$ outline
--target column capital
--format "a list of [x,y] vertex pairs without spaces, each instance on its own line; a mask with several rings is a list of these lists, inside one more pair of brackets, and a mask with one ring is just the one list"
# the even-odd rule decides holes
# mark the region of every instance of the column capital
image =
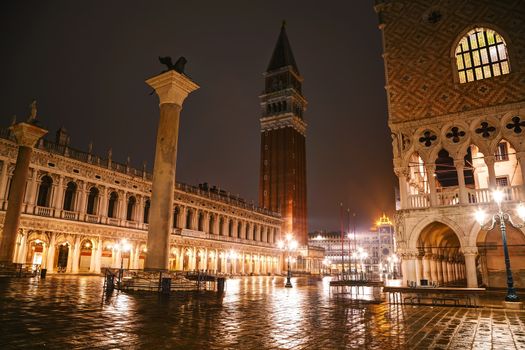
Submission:
[[159,97],[160,105],[165,104],[175,104],[181,107],[188,94],[200,87],[192,81],[186,76],[173,70],[170,70],[147,80],[146,83],[153,88]]
[[465,167],[464,160],[465,159],[454,159],[454,166],[457,168],[463,168]]
[[517,151],[515,155],[518,160],[522,160],[525,161],[525,151]]
[[492,164],[492,166],[495,162],[495,156],[493,155],[484,155],[483,159],[486,165]]
[[408,177],[409,173],[409,171],[407,167],[399,167],[394,169],[394,173],[399,177]]
[[464,256],[475,255],[473,256],[477,255],[478,251],[478,248],[476,247],[463,247],[462,249],[461,247],[461,252],[462,252]]
[[435,173],[436,167],[436,165],[434,164],[426,164],[424,165],[427,172],[428,173],[432,174]]
[[11,131],[12,131],[19,146],[24,146],[28,147],[33,148],[38,140],[43,136],[48,133],[48,131],[33,124],[24,122],[21,122],[10,127]]

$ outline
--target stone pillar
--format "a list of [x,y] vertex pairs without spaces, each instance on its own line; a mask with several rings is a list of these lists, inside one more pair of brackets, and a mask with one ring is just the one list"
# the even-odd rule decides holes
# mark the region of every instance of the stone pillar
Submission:
[[416,281],[419,286],[420,281],[423,277],[423,267],[422,256],[418,255],[416,258]]
[[95,269],[96,259],[96,249],[97,245],[94,241],[91,247],[91,251],[90,262],[89,271],[90,273],[94,273]]
[[77,204],[74,209],[75,210],[79,212],[79,220],[84,220],[84,217],[86,213],[87,205],[87,183],[84,181],[81,186],[78,186],[78,192],[76,196],[76,200]]
[[422,259],[423,267],[423,278],[430,281],[431,279],[431,269],[430,265],[431,255],[427,253]]
[[12,126],[11,129],[15,136],[19,148],[14,173],[11,184],[8,206],[5,216],[1,240],[0,241],[0,265],[5,264],[10,264],[13,262],[16,243],[16,237],[19,227],[26,184],[31,156],[36,142],[48,131],[30,123],[22,122]]
[[160,103],[160,117],[158,126],[151,198],[150,217],[148,231],[148,254],[145,264],[145,270],[167,270],[169,265],[169,238],[172,227],[177,152],[180,112],[184,101],[187,95],[199,87],[185,76],[172,69],[146,81],[147,84],[153,88],[159,97]]
[[437,282],[438,280],[439,284],[443,284],[444,280],[443,278],[442,263],[442,257],[440,256],[436,256],[435,258],[436,266]]
[[418,255],[418,251],[407,250],[407,251],[401,253],[401,266],[403,278],[403,285],[407,285],[407,281],[416,281],[416,260]]
[[101,271],[101,262],[103,247],[103,243],[101,238],[99,238],[96,244],[96,254],[95,267],[93,272],[99,274]]
[[[26,212],[30,213],[34,213],[34,209],[36,205],[38,188],[38,170],[36,169],[32,169],[32,177],[25,195],[26,199],[25,202],[27,203]],[[11,191],[12,189],[13,181],[12,183],[11,181]],[[16,166],[15,169],[16,171]],[[14,179],[14,174],[13,177]]]
[[55,209],[54,214],[55,217],[60,217],[63,207],[63,201],[65,190],[64,181],[64,177],[60,174],[58,184],[55,186],[53,186],[54,190],[53,197],[53,203],[52,207]]
[[521,200],[524,201],[525,201],[525,151],[519,151],[521,152],[517,152],[516,155],[517,160],[520,165],[522,180],[521,196]]
[[47,273],[53,273],[54,265],[55,248],[56,244],[56,235],[55,233],[51,233],[51,235],[49,245],[47,250],[46,265]]
[[5,159],[2,163],[2,167],[0,177],[0,209],[4,208],[3,207],[3,202],[8,199],[7,198],[7,184],[9,172],[9,167],[10,161],[9,159]]
[[448,270],[448,262],[447,257],[444,257],[441,262],[442,266],[442,268],[443,282],[446,283],[451,282],[449,281]]
[[437,263],[436,256],[434,255],[432,255],[429,260],[430,270],[431,281],[436,281],[438,280],[437,271]]
[[459,189],[459,203],[465,205],[463,204],[468,204],[469,200],[468,199],[468,195],[465,183],[464,172],[464,160],[462,159],[457,159],[459,160],[454,160],[454,164],[456,168],[458,181]]
[[434,207],[438,205],[437,200],[436,184],[435,173],[436,166],[433,164],[426,164],[425,167],[427,174],[427,180],[429,185],[430,197],[430,206]]
[[406,209],[409,207],[408,198],[408,185],[407,181],[409,176],[408,169],[404,168],[397,168],[395,169],[395,173],[397,176],[399,181],[399,185],[400,203],[401,209]]
[[80,238],[78,235],[75,239],[74,247],[73,252],[73,256],[71,270],[72,273],[78,273],[79,267],[79,263],[81,250],[80,243]]
[[453,260],[450,259],[447,264],[447,268],[448,278],[449,282],[453,282],[456,280],[455,278],[453,266]]
[[496,183],[495,162],[495,156],[493,155],[484,155],[484,161],[486,165],[488,170],[489,180],[489,188],[491,189],[495,189],[496,187]]

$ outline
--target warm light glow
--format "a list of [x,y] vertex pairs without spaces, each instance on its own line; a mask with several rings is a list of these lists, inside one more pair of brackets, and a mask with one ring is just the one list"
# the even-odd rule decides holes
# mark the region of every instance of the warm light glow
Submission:
[[522,204],[520,204],[517,208],[517,213],[520,218],[520,219],[525,221],[525,206]]
[[319,234],[313,239],[318,240],[323,240],[323,237]]
[[35,240],[35,244],[40,244],[41,242],[41,240],[37,239]]
[[289,242],[289,246],[290,250],[295,250],[297,248],[298,244],[298,242],[294,240],[292,240]]
[[277,247],[280,249],[283,249],[284,247],[284,242],[281,240],[280,239],[277,243]]
[[504,195],[504,193],[500,190],[496,190],[492,193],[494,201],[498,204],[499,204],[503,201]]
[[485,222],[486,218],[486,214],[483,210],[479,209],[478,209],[475,214],[475,218],[477,222],[481,225],[483,225]]
[[390,219],[386,215],[384,212],[381,217],[376,221],[376,226],[389,225],[393,225]]
[[147,247],[144,247],[142,251],[145,253],[147,252]]
[[285,237],[287,241],[291,241],[293,237],[291,233],[287,233]]
[[86,248],[89,248],[91,246],[90,242],[86,242],[85,245]]
[[122,251],[126,252],[130,251],[132,246],[128,243],[127,239],[123,239],[121,242],[120,246],[122,250]]

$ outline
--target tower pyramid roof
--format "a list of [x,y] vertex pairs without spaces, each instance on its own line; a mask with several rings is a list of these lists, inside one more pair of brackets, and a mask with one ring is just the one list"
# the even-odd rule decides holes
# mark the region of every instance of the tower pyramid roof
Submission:
[[292,67],[298,75],[299,71],[296,63],[294,57],[285,29],[286,24],[283,20],[280,33],[272,55],[269,65],[268,64],[267,72],[273,71],[283,67],[292,66]]

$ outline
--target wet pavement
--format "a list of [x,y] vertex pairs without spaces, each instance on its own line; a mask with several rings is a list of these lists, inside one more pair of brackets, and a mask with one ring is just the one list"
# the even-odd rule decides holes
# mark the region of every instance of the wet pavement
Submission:
[[305,278],[293,279],[294,289],[284,288],[284,279],[280,277],[250,277],[228,280],[223,297],[212,293],[187,293],[161,297],[156,294],[127,294],[114,292],[106,297],[102,290],[103,278],[90,276],[50,276],[46,279],[0,279],[0,349],[32,348],[61,349],[83,348],[88,349],[297,349],[342,349],[346,348],[379,349],[525,349],[525,312],[516,311],[451,307],[405,306],[352,301],[348,296],[330,294],[327,279],[318,281]]

